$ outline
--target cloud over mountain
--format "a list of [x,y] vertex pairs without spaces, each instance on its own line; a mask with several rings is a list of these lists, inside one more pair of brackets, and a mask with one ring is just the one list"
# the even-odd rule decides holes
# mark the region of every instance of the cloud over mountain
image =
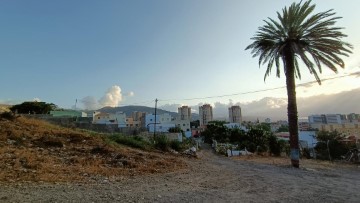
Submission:
[[102,97],[98,100],[95,97],[91,96],[87,96],[81,99],[80,101],[83,105],[85,109],[93,110],[96,109],[108,106],[111,107],[117,107],[121,101],[122,101],[124,96],[129,97],[134,96],[134,92],[131,91],[123,96],[120,86],[116,85],[110,87]]
[[[298,112],[299,117],[307,117],[308,115],[317,114],[338,113],[343,114],[356,113],[360,113],[360,88],[353,90],[342,92],[336,94],[311,96],[312,97],[297,98]],[[219,118],[223,119],[228,117],[228,107],[232,105],[240,105],[244,119],[245,120],[253,120],[257,118],[271,118],[272,120],[287,119],[287,98],[280,98],[266,97],[259,100],[245,103],[235,103],[231,100],[227,103],[216,102],[212,104],[213,108],[214,119]],[[177,107],[181,104],[168,104],[158,107],[171,111],[177,111]],[[204,103],[200,103],[197,105],[191,106],[192,109],[198,111],[198,106]]]

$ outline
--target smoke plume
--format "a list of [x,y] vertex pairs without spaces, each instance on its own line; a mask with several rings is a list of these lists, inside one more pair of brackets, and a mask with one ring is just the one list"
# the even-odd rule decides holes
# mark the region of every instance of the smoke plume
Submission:
[[105,94],[105,95],[98,100],[95,97],[91,96],[87,96],[80,100],[80,101],[83,105],[85,109],[91,110],[95,110],[106,106],[115,107],[119,105],[119,104],[122,100],[122,96],[121,89],[119,86],[115,85],[111,87],[110,87]]
[[114,107],[118,106],[119,102],[121,102],[122,98],[121,89],[119,86],[115,85],[113,86],[107,90],[106,94],[99,100],[99,102],[102,107],[107,106]]

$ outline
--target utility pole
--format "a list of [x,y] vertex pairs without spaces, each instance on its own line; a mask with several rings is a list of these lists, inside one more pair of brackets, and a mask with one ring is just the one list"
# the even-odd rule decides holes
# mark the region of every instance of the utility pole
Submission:
[[154,140],[155,142],[156,130],[156,121],[157,123],[156,119],[157,109],[157,104],[158,100],[156,97],[155,102],[155,115],[154,130]]

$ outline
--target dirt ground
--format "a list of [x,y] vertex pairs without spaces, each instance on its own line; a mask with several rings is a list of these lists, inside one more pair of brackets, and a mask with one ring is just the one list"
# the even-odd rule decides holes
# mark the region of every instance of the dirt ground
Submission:
[[199,158],[184,158],[189,167],[180,171],[162,174],[135,176],[126,176],[113,180],[106,178],[98,178],[92,182],[74,183],[0,183],[0,202],[360,202],[360,168],[356,166],[343,166],[331,163],[311,161],[302,161],[300,169],[291,168],[285,159],[262,158],[257,157],[247,158],[230,158],[214,154],[208,145],[198,153]]

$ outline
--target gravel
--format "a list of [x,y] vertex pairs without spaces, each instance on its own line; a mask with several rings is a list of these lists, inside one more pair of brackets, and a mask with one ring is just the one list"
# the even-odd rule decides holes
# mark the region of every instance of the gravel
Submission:
[[45,183],[41,182],[5,183],[0,183],[0,202],[360,202],[360,167],[319,169],[305,168],[295,169],[288,166],[277,166],[269,164],[255,163],[242,160],[237,160],[222,156],[215,155],[209,147],[206,147],[198,153],[199,158],[185,159],[189,167],[180,171],[164,174],[137,176],[126,176],[117,181],[99,177],[95,181],[84,183]]

